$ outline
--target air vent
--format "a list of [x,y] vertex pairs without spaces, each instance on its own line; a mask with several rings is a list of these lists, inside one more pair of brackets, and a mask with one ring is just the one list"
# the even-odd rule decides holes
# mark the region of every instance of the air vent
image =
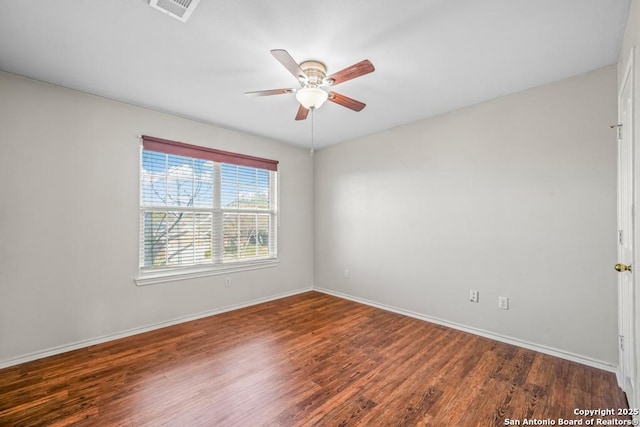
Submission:
[[158,10],[183,22],[186,22],[189,17],[200,1],[201,0],[149,0],[149,5]]

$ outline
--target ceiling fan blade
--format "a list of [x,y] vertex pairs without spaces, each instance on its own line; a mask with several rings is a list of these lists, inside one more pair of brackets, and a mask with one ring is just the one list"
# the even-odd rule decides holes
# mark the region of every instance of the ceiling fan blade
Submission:
[[328,100],[335,103],[355,111],[358,112],[365,108],[366,104],[335,92],[329,92]]
[[368,60],[364,60],[360,62],[330,75],[326,77],[325,81],[329,84],[334,86],[344,82],[361,76],[370,73],[374,71],[375,69],[372,63]]
[[299,108],[297,114],[295,118],[296,121],[301,120],[305,120],[307,117],[309,112],[310,111],[301,105],[299,105]]
[[278,95],[283,94],[294,93],[296,89],[289,88],[287,89],[281,89],[265,90],[259,91],[245,92],[245,95],[250,96],[261,96]]
[[298,64],[291,56],[286,50],[280,49],[271,50],[272,55],[295,77],[300,81],[307,81],[308,77]]

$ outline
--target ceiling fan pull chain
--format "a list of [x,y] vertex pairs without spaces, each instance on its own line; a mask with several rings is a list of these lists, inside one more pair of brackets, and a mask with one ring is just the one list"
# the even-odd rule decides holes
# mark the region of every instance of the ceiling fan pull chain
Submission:
[[310,156],[313,156],[315,151],[314,142],[314,114],[315,108],[310,108],[311,114],[311,143]]

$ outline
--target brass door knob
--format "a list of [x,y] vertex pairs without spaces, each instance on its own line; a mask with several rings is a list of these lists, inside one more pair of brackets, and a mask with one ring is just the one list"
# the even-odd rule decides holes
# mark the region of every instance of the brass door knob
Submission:
[[614,267],[616,271],[621,272],[627,271],[631,272],[631,265],[626,265],[619,263],[614,266]]

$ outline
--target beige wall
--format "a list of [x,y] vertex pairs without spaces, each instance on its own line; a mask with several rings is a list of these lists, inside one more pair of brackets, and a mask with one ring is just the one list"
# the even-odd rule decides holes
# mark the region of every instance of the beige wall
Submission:
[[[616,196],[616,139],[609,126],[616,120],[616,66],[596,71],[317,151],[315,159],[315,286],[392,307],[555,350],[614,367],[617,363],[617,312],[615,264]],[[511,299],[508,312],[497,308],[498,295]],[[480,290],[480,303],[468,302],[469,289]],[[350,278],[344,278],[344,269],[349,269]]]
[[[610,67],[318,151],[313,159],[302,149],[2,73],[0,77],[0,274],[0,364],[42,351],[271,296],[315,286],[542,346],[611,365],[617,364],[616,335],[615,238],[615,139],[608,126],[616,117],[616,68]],[[276,268],[233,274],[233,287],[224,289],[224,275],[141,287],[134,285],[138,253],[138,134],[145,134],[280,160],[280,265]],[[497,295],[510,297],[510,311],[497,310]],[[480,304],[468,303],[468,289],[480,289]],[[344,269],[350,269],[350,279],[343,278]]]
[[[25,355],[224,307],[312,287],[313,238],[312,162],[307,150],[120,103],[0,72],[0,247],[0,364]],[[138,265],[138,230],[139,152],[138,133],[280,160],[280,192],[279,267],[147,286],[136,286],[133,281]],[[224,288],[224,276],[232,276],[232,288]]]

